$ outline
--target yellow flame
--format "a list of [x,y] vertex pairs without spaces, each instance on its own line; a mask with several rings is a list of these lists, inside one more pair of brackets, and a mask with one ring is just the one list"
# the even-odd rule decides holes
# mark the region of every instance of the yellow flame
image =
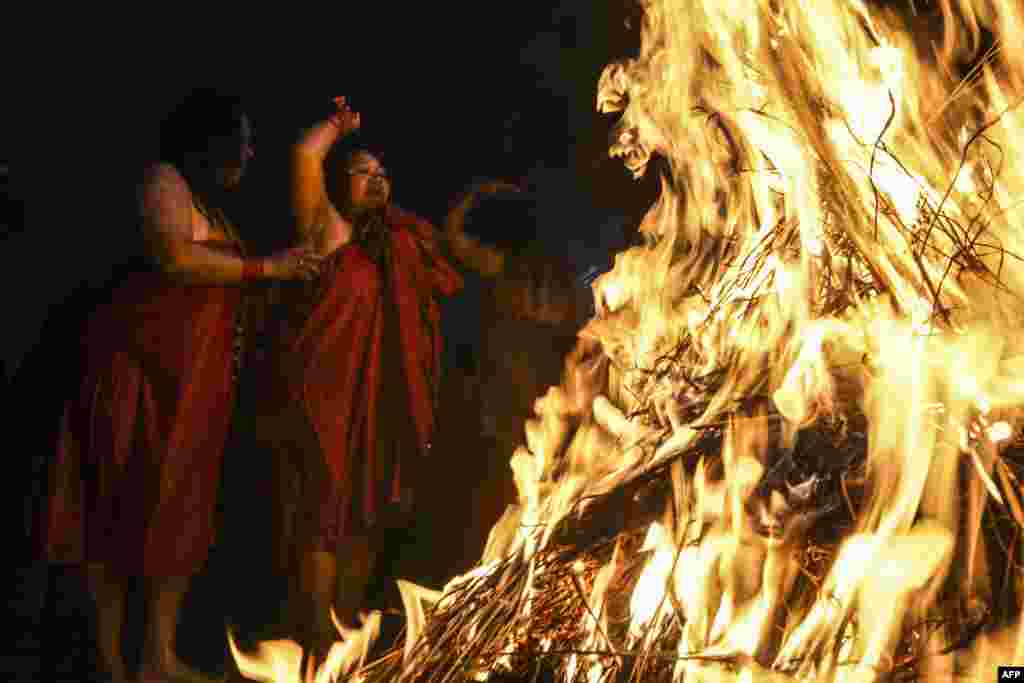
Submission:
[[[637,227],[645,242],[617,255],[613,269],[593,283],[596,314],[580,332],[580,344],[567,363],[565,381],[539,399],[510,463],[520,496],[493,531],[481,567],[449,584],[449,592],[491,575],[502,559],[519,555],[527,574],[517,616],[532,624],[545,566],[537,561],[561,524],[574,524],[594,499],[671,460],[671,499],[663,521],[649,525],[643,551],[651,555],[630,588],[628,634],[618,643],[608,616],[621,576],[624,540],[594,576],[581,626],[582,651],[647,646],[677,636],[674,680],[805,679],[875,681],[893,672],[904,649],[951,645],[951,634],[924,634],[921,625],[996,599],[990,555],[1003,553],[1020,594],[1020,545],[994,548],[981,523],[991,504],[1022,516],[1016,477],[1000,457],[1024,412],[1024,248],[1019,197],[1024,196],[1024,5],[1010,0],[939,0],[935,13],[859,0],[648,0],[638,56],[606,67],[598,85],[597,108],[618,115],[611,151],[638,177],[659,164],[661,195]],[[919,674],[936,681],[964,663],[976,674],[1024,656],[1024,636],[1016,623],[978,639],[961,654],[924,659]],[[816,436],[833,444],[816,446],[817,470],[801,481],[773,480],[778,466],[799,456],[801,437]],[[621,658],[574,653],[561,671],[564,681],[603,679]],[[409,629],[405,666],[424,625],[423,602],[446,605],[444,597],[405,585]],[[852,519],[833,528],[817,528],[819,474]],[[852,449],[864,471],[823,474]],[[813,551],[821,557],[819,574],[809,576],[798,556]],[[994,35],[999,49],[978,62],[984,32]],[[954,76],[959,63],[978,61],[968,82]],[[700,445],[709,432],[720,436],[720,447]],[[540,647],[555,649],[549,634]]]
[[[373,643],[379,634],[381,614],[377,612],[360,613],[361,626],[357,628],[347,628],[340,624],[332,609],[332,620],[339,633],[339,641],[332,645],[323,662],[312,662],[312,666],[307,668],[305,681],[302,674],[303,649],[296,642],[285,640],[261,642],[255,655],[243,653],[238,647],[232,635],[228,632],[229,648],[240,673],[248,679],[265,683],[333,683],[356,672],[363,664]],[[357,674],[347,679],[354,683],[362,678]]]
[[656,616],[665,603],[665,595],[668,581],[672,573],[675,550],[663,526],[654,522],[650,527],[642,550],[654,551],[654,555],[645,567],[633,590],[630,607],[631,625],[635,637],[642,636],[644,629]]
[[[837,633],[847,615],[877,627],[843,646],[863,661],[853,678],[884,667],[906,620],[935,608],[935,587],[952,574],[966,580],[965,594],[980,589],[978,533],[959,539],[949,530],[981,524],[978,504],[960,510],[959,491],[987,491],[997,503],[1005,502],[992,476],[995,447],[1013,437],[1012,422],[988,416],[1021,407],[1019,366],[1022,278],[1019,231],[1009,214],[1024,186],[1019,139],[1022,50],[1001,44],[1007,69],[999,73],[986,64],[970,88],[958,86],[947,68],[960,38],[976,41],[981,24],[993,30],[1023,27],[1021,7],[1008,3],[944,5],[943,51],[931,55],[911,17],[857,2],[822,0],[809,7],[747,0],[646,2],[640,56],[606,68],[599,85],[599,109],[620,114],[618,141],[611,151],[639,175],[655,154],[670,162],[661,198],[639,228],[653,243],[624,253],[594,288],[600,317],[587,328],[623,370],[616,380],[641,396],[678,396],[682,385],[675,376],[656,388],[651,373],[666,350],[681,349],[690,378],[725,370],[723,381],[706,389],[702,422],[719,421],[735,397],[768,393],[783,422],[783,447],[822,419],[861,414],[866,418],[868,494],[858,510],[857,528],[833,563],[827,590],[847,595],[837,603],[824,597],[791,625],[780,659],[798,659]],[[730,651],[765,656],[796,567],[778,549],[751,536],[751,510],[786,510],[786,500],[777,492],[759,502],[754,486],[768,470],[766,429],[735,421],[726,430],[724,486],[708,481],[703,468],[674,488],[709,530],[686,549],[654,524],[644,547],[653,552],[632,591],[631,638],[651,630],[677,555],[674,589],[686,618],[679,653]],[[593,402],[595,421],[619,442],[641,443],[657,430],[626,417],[639,405],[621,391]],[[684,419],[665,417],[671,435],[654,453],[681,453],[697,436]],[[622,449],[618,467],[630,471],[649,455]],[[973,132],[992,121],[990,143],[978,144]],[[691,508],[718,495],[717,515]],[[813,670],[840,675],[835,662],[816,661]],[[965,259],[964,243],[990,245]],[[974,559],[952,560],[959,541]],[[958,468],[965,457],[974,469],[965,481]],[[936,549],[928,561],[918,555],[925,542]],[[910,596],[924,598],[924,606],[910,606]]]

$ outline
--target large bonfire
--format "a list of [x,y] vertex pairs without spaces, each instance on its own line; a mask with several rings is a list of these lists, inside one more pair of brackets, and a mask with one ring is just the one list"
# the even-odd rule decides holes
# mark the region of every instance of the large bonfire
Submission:
[[[1024,6],[1015,0],[942,0],[931,6],[865,4],[857,0],[653,0],[646,2],[639,56],[607,67],[599,84],[598,107],[619,116],[613,150],[634,174],[660,173],[663,192],[639,227],[643,243],[624,252],[593,288],[598,313],[582,331],[563,383],[538,400],[523,446],[511,458],[521,498],[495,527],[479,566],[437,592],[403,584],[408,629],[404,645],[373,661],[364,660],[377,615],[360,631],[345,632],[318,680],[461,681],[465,680],[670,681],[746,678],[855,680],[971,678],[991,681],[998,664],[1024,663],[1021,478],[1024,456],[1015,448],[1024,398],[1024,237],[1018,203],[1024,196],[1024,42]],[[277,642],[255,657],[235,651],[241,670],[254,680],[297,681],[298,653]]]

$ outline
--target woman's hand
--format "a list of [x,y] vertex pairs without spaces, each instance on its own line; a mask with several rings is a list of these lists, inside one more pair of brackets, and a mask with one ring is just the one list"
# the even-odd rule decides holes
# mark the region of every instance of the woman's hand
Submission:
[[265,259],[265,272],[270,279],[283,280],[299,280],[310,281],[318,277],[323,259],[319,254],[307,247],[295,247],[277,253]]
[[483,196],[491,195],[503,192],[521,192],[521,188],[511,183],[495,180],[487,180],[475,183],[458,198],[448,216],[446,223],[446,232],[450,235],[461,235],[463,232],[465,217],[468,213]]
[[352,110],[347,103],[345,97],[341,96],[334,99],[337,110],[328,120],[338,129],[341,136],[346,136],[359,129],[361,125],[361,117],[359,113]]
[[513,184],[501,181],[490,180],[474,184],[460,196],[446,217],[444,225],[444,233],[452,253],[459,262],[485,277],[495,277],[504,270],[505,256],[500,250],[482,244],[474,238],[466,234],[464,229],[466,217],[481,196],[507,191],[520,192],[520,188]]

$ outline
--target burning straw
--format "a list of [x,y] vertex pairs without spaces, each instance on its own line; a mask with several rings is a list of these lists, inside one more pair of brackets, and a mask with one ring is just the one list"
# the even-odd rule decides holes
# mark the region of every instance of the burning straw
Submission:
[[612,151],[636,174],[658,171],[664,191],[639,227],[645,243],[618,255],[614,269],[593,285],[598,314],[582,331],[562,384],[539,399],[522,448],[511,457],[521,498],[494,530],[480,566],[434,595],[403,587],[415,619],[404,647],[356,674],[361,680],[444,681],[512,678],[575,681],[763,678],[852,680],[990,678],[997,664],[1024,663],[1024,637],[1017,625],[1022,594],[1019,418],[1024,402],[1024,272],[1017,202],[1024,189],[1024,116],[1018,107],[1024,87],[1024,50],[1014,45],[1024,26],[1021,6],[995,0],[944,0],[927,15],[911,4],[878,6],[847,0],[783,3],[766,0],[663,0],[646,2],[640,56],[609,66],[601,78],[598,107],[620,115]]

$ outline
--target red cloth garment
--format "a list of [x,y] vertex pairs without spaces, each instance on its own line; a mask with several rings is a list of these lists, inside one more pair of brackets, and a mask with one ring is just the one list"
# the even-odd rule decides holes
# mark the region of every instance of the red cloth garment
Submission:
[[125,574],[162,577],[191,575],[204,564],[215,535],[214,519],[221,464],[233,402],[232,345],[242,292],[238,287],[177,285],[158,273],[138,273],[129,277],[89,319],[83,337],[84,371],[77,395],[66,404],[56,459],[51,472],[51,498],[41,527],[44,555],[53,562],[101,563]]
[[429,463],[429,446],[435,427],[435,403],[441,352],[439,296],[453,295],[463,284],[460,275],[439,255],[433,226],[412,214],[390,206],[385,213],[389,256],[376,263],[362,243],[350,242],[332,253],[315,288],[293,288],[283,299],[287,328],[278,334],[281,346],[276,361],[276,386],[268,391],[277,399],[267,404],[273,442],[279,453],[282,528],[275,531],[293,553],[314,548],[332,548],[344,535],[374,526],[392,503],[408,503],[421,467]]

